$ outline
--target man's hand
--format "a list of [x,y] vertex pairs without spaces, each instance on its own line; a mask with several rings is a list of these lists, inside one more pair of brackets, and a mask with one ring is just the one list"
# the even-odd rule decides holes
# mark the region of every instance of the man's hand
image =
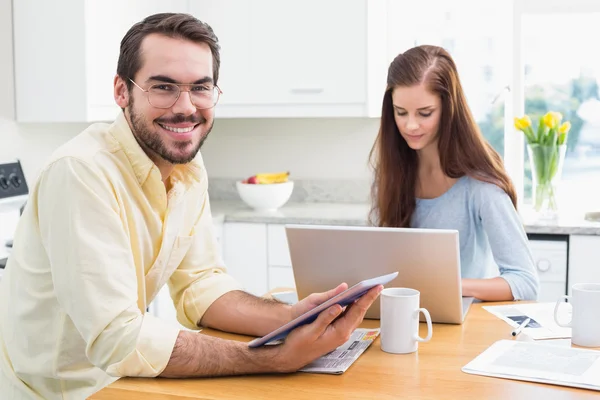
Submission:
[[345,283],[342,283],[337,287],[326,292],[318,293],[314,293],[308,296],[292,306],[291,309],[291,320],[292,320],[316,307],[321,304],[333,297],[346,290],[349,286]]
[[[383,288],[381,284],[370,290],[364,295],[346,308],[344,315],[340,316],[344,309],[339,305],[334,305],[321,312],[318,317],[313,323],[301,326],[292,331],[286,338],[284,344],[279,346],[279,351],[272,365],[279,368],[279,372],[294,372],[320,357],[334,350],[347,341],[352,333],[362,321],[367,310],[376,299]],[[304,300],[305,304],[298,303],[296,311],[309,310],[311,305],[315,302],[319,304],[334,295],[344,290],[347,286],[343,284],[328,292],[309,296]],[[311,296],[315,297],[309,300]]]
[[[214,376],[296,371],[319,357],[330,352],[346,342],[352,333],[361,322],[367,310],[376,299],[383,287],[379,284],[346,308],[344,314],[341,306],[335,305],[321,312],[314,322],[297,328],[288,335],[284,344],[277,346],[263,346],[257,349],[249,349],[247,343],[230,340],[226,340],[181,330],[168,364],[159,376],[172,378],[179,377]],[[260,299],[242,292],[229,292],[213,303],[209,310],[212,310],[211,322],[218,316],[221,323],[220,328],[247,330],[246,325],[256,324],[257,319],[261,320],[262,331],[270,324],[277,328],[282,323],[274,324],[280,320],[288,322],[291,315],[298,316],[345,290],[347,285],[343,284],[325,293],[312,294],[293,307],[274,302],[265,303],[266,299]],[[218,314],[217,309],[221,310],[223,315]]]

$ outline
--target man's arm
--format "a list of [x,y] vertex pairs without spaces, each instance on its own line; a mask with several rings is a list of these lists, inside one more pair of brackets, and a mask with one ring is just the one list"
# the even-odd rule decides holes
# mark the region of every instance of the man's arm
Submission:
[[[220,255],[214,232],[208,192],[197,194],[200,207],[197,221],[194,226],[194,239],[185,257],[169,279],[169,284],[178,319],[181,324],[191,329],[203,326],[230,332],[257,336],[261,336],[270,332],[326,300],[332,295],[327,293],[309,296],[310,300],[293,307],[273,300],[256,297],[241,290],[242,286],[226,273],[226,268]],[[336,294],[344,290],[345,286],[330,292]],[[207,179],[204,171],[202,180]]]
[[[298,327],[289,334],[282,345],[264,346],[254,349],[248,348],[247,343],[225,340],[190,332],[180,332],[173,350],[169,363],[160,376],[169,378],[264,373],[274,372],[281,373],[296,371],[319,357],[332,351],[347,341],[352,333],[362,321],[367,310],[379,294],[383,287],[379,285],[346,308],[346,312],[340,316],[343,310],[341,306],[335,305],[323,311],[313,323]],[[312,299],[322,298],[343,287],[341,286],[332,291],[313,295]],[[308,299],[301,306],[307,306]],[[256,310],[250,312],[255,314]]]
[[257,297],[242,291],[232,291],[225,294],[213,302],[197,325],[225,331],[249,335],[260,336],[267,334],[347,289],[347,285],[344,283],[335,288],[323,293],[316,293],[312,294],[298,303],[292,306],[270,299]]
[[202,334],[189,331],[180,331],[169,362],[167,366],[160,376],[168,378],[179,378],[203,376],[216,376],[274,372],[277,365],[277,346],[268,346],[258,349],[250,349],[247,344],[242,342],[217,338]]
[[278,328],[284,324],[292,320],[292,306],[270,299],[257,297],[242,291],[236,291],[226,293],[211,304],[200,321],[198,321],[198,326],[208,327],[228,332],[257,336],[262,336]]
[[156,376],[164,369],[170,358],[179,330],[147,314],[143,315],[138,304],[138,284],[136,270],[129,240],[121,219],[122,214],[112,186],[95,164],[72,158],[61,158],[42,171],[37,189],[32,196],[30,205],[38,214],[40,235],[49,260],[54,292],[58,302],[76,329],[77,339],[85,342],[85,355],[89,362],[112,376]]

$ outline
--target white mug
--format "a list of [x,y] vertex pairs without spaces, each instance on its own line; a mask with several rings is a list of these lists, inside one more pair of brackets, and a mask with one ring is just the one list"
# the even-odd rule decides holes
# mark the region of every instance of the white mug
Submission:
[[[600,319],[599,315],[600,305],[600,283],[580,283],[572,286],[572,296],[563,295],[557,301],[554,311],[554,318],[559,327],[572,327],[572,335],[571,342],[576,345],[586,347],[600,347]],[[558,314],[558,310],[564,299],[569,299],[572,305],[572,317],[569,322],[559,321]]]
[[[424,308],[419,308],[420,300],[420,292],[416,290],[407,288],[385,288],[380,295],[380,303],[381,307],[380,316],[380,331],[381,349],[386,352],[400,354],[412,353],[418,350],[418,342],[428,342],[432,336],[432,324],[429,312]],[[427,323],[428,333],[426,337],[422,338],[418,336],[419,326],[419,314],[421,311],[424,315]]]

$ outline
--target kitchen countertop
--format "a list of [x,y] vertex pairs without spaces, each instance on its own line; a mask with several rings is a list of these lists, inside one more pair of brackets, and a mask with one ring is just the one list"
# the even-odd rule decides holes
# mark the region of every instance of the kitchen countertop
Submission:
[[286,224],[307,224],[330,225],[367,225],[367,219],[369,211],[369,205],[365,204],[343,203],[288,203],[276,211],[256,211],[250,208],[240,201],[211,201],[211,208],[214,219],[218,222],[240,222]]
[[[283,224],[345,225],[354,226],[366,226],[370,207],[368,204],[354,203],[288,203],[277,211],[267,212],[261,212],[253,210],[240,201],[226,201],[212,200],[211,205],[213,217],[216,223],[227,222],[237,222]],[[545,234],[568,235],[572,234],[589,235],[600,235],[600,222],[586,221],[583,216],[562,217],[556,222],[538,222],[527,216],[523,217],[526,232],[532,234]]]

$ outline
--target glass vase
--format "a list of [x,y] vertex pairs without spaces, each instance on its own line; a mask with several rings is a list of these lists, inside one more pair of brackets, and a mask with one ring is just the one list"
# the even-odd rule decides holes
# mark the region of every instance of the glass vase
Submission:
[[533,208],[539,220],[554,220],[558,219],[559,204],[558,203],[558,193],[567,145],[552,145],[528,144],[527,149],[531,168],[532,182]]

